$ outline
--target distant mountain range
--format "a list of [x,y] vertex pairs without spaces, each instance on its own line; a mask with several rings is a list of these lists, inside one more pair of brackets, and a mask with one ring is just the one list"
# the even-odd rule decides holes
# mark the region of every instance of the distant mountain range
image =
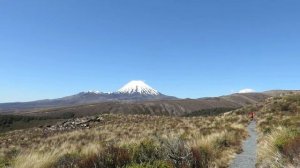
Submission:
[[290,91],[288,90],[276,90],[257,93],[238,93],[230,95],[218,97],[193,99],[179,99],[175,97],[165,95],[154,89],[142,81],[131,81],[116,92],[106,93],[95,91],[82,92],[75,95],[65,97],[56,99],[43,100],[28,102],[4,103],[0,104],[0,113],[13,114],[40,115],[51,115],[55,114],[59,115],[63,113],[71,113],[78,116],[92,115],[96,114],[107,113],[144,114],[163,115],[184,115],[201,110],[210,109],[233,109],[260,102],[270,97],[293,92],[300,92],[295,90]]
[[80,117],[90,115],[102,114],[106,113],[123,114],[142,114],[159,115],[163,115],[182,116],[187,115],[193,112],[210,109],[220,109],[226,111],[257,103],[263,101],[271,96],[261,93],[244,93],[242,94],[236,94],[225,96],[208,98],[192,99],[161,100],[130,101],[113,101],[82,105],[66,107],[55,108],[51,108],[39,110],[31,110],[26,112],[18,113],[16,114],[21,114],[39,116],[60,116],[63,114],[72,113],[73,116]]
[[106,93],[98,91],[93,91],[81,92],[75,95],[65,97],[56,99],[50,99],[42,100],[27,102],[0,103],[0,112],[17,112],[24,111],[41,109],[59,107],[64,107],[80,105],[95,103],[106,102],[126,101],[127,102],[139,101],[152,100],[174,100],[178,98],[172,96],[168,96],[161,93],[151,87],[142,81],[131,81],[122,87],[122,88],[115,92],[110,93]]

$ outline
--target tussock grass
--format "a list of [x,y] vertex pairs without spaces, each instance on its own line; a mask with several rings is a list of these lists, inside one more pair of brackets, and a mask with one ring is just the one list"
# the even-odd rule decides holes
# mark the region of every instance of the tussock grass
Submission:
[[[248,122],[245,116],[232,113],[226,115],[203,117],[174,117],[160,116],[138,115],[103,115],[104,122],[93,128],[76,130],[65,132],[45,133],[44,130],[36,128],[23,131],[21,140],[11,141],[8,139],[20,138],[18,131],[8,132],[0,138],[1,150],[7,150],[18,149],[18,153],[14,156],[8,159],[12,167],[30,168],[70,167],[158,167],[226,167],[234,156],[241,148],[241,142],[247,135],[245,128]],[[7,158],[3,151],[2,158]]]
[[300,146],[299,141],[300,143],[300,133],[296,130],[286,128],[282,127],[279,127],[270,134],[266,136],[259,145],[258,158],[259,158],[258,163],[261,167],[284,167],[289,165],[292,167],[300,166],[299,158]]
[[279,97],[273,98],[268,99],[258,110],[258,129],[260,136],[258,146],[258,162],[256,166],[265,168],[274,167],[300,167],[300,114],[299,116],[300,108],[300,94],[291,94]]

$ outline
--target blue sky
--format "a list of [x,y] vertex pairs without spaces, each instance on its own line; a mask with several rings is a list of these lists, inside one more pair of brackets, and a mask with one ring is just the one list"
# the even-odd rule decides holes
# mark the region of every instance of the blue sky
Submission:
[[299,89],[300,83],[300,0],[253,0],[249,1],[235,0],[147,0],[88,0],[84,1],[74,0],[0,0],[0,102],[25,101],[48,98],[56,98],[88,90],[115,91],[130,80],[142,80],[163,93],[183,98],[188,97],[193,98],[229,94],[245,88],[250,88],[260,91],[275,89]]

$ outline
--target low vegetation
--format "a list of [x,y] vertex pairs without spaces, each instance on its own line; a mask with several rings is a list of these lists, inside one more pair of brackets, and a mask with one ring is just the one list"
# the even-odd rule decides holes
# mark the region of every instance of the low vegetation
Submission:
[[198,116],[213,116],[221,114],[227,112],[237,109],[235,108],[211,108],[209,109],[205,109],[197,111],[194,111],[183,116],[191,117]]
[[34,128],[23,130],[12,131],[4,133],[0,136],[0,167],[36,168],[69,167],[87,168],[88,167],[105,167],[109,168],[120,167],[133,168],[152,167],[165,168],[206,167],[227,167],[229,163],[237,153],[241,151],[241,142],[247,135],[245,128],[249,121],[244,115],[238,115],[234,114],[205,117],[174,117],[160,116],[138,115],[118,115],[106,114],[100,116],[104,119],[98,126],[87,129],[79,129],[68,131],[61,131],[53,132],[49,131],[45,128]]
[[[228,112],[223,112],[231,109],[217,109],[210,112],[204,112],[205,116],[196,116],[201,112],[196,112],[186,117],[137,115],[103,114],[99,116],[100,120],[92,126],[76,127],[72,129],[59,129],[64,125],[55,124],[55,128],[50,126],[46,127],[37,127],[0,133],[0,167],[25,168],[81,168],[98,167],[113,168],[117,167],[132,168],[194,168],[227,167],[237,153],[241,152],[241,143],[247,136],[246,127],[249,122],[247,114],[251,112],[256,112],[257,128],[259,134],[257,160],[257,167],[267,168],[272,167],[300,167],[300,95],[290,94],[268,99],[264,102]],[[35,120],[43,120],[43,118],[26,119],[12,118],[13,122],[31,122]],[[223,113],[216,116],[211,114]],[[12,120],[7,118],[0,121]]]
[[258,120],[258,130],[260,134],[258,157],[258,167],[300,167],[300,94],[291,94],[280,97],[271,98],[266,101],[263,106],[259,107]]
[[259,134],[258,146],[257,159],[257,167],[264,168],[300,167],[300,94],[293,93],[289,93],[278,97],[269,98],[263,102],[258,104],[249,106],[234,111],[238,114],[242,114],[246,115],[250,112],[256,112],[257,130]]
[[44,125],[50,125],[62,120],[74,117],[74,114],[70,112],[66,112],[58,115],[46,116],[34,116],[14,115],[0,115],[0,133],[1,133],[13,130],[20,129],[36,127]]
[[57,120],[44,117],[38,117],[26,116],[8,115],[0,115],[0,133],[3,132],[11,131],[12,130],[28,128],[34,127],[36,126],[45,124],[45,121],[50,124],[56,122],[57,122]]

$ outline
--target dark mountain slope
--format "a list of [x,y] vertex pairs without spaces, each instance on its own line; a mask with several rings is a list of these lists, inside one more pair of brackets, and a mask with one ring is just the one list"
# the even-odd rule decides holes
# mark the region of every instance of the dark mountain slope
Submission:
[[225,96],[212,98],[192,99],[168,100],[145,101],[133,102],[107,102],[85,105],[76,106],[70,107],[59,108],[36,111],[30,111],[21,114],[42,116],[47,115],[53,115],[57,116],[67,113],[71,113],[77,116],[82,116],[98,114],[107,113],[139,114],[164,115],[174,115],[179,116],[186,115],[192,112],[207,109],[225,108],[229,109],[233,109],[252,104],[262,101],[271,96],[269,96],[262,93],[246,93],[244,94],[236,94]]

